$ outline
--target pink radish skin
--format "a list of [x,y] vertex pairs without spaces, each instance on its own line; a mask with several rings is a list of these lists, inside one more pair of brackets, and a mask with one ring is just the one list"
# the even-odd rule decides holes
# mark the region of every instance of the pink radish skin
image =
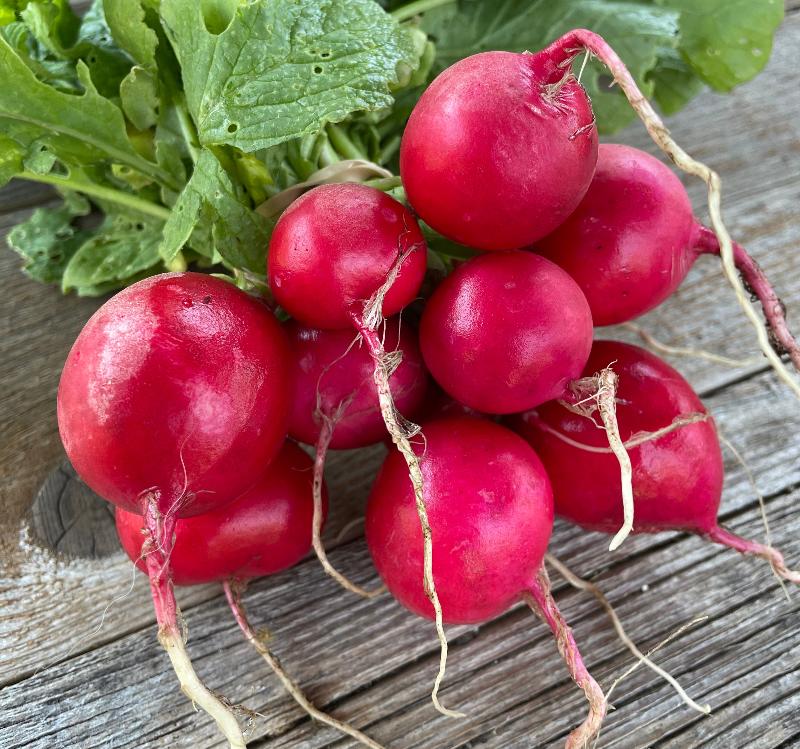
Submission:
[[[193,585],[230,579],[247,580],[269,575],[290,568],[307,554],[311,546],[312,492],[312,459],[295,444],[287,441],[258,482],[235,500],[212,512],[178,520],[175,525],[175,542],[170,558],[174,584]],[[116,526],[123,548],[139,569],[146,570],[142,550],[146,535],[143,516],[118,509],[116,513]],[[327,492],[323,486],[324,505],[327,509]]]
[[[425,483],[425,500],[433,538],[433,569],[445,621],[453,623],[477,623],[493,618],[523,598],[551,626],[572,676],[590,698],[591,712],[585,723],[572,734],[567,746],[581,747],[597,732],[605,712],[605,700],[600,689],[587,672],[570,631],[553,601],[542,563],[552,530],[553,502],[551,486],[540,460],[524,441],[502,426],[481,419],[454,417],[425,423],[426,445],[417,447]],[[379,472],[369,497],[366,518],[366,538],[375,565],[391,593],[399,602],[418,615],[433,619],[434,611],[422,587],[423,552],[414,494],[401,454],[391,450]]]
[[84,481],[106,499],[127,510],[144,514],[147,499],[156,495],[158,512],[183,517],[208,511],[235,498],[256,481],[285,439],[288,419],[290,354],[282,329],[266,306],[228,283],[201,273],[161,274],[127,287],[107,302],[90,318],[70,351],[60,380],[57,409],[60,434],[69,458]]
[[590,352],[593,329],[589,307],[578,285],[555,264],[530,252],[517,251],[480,255],[462,264],[443,281],[428,301],[421,320],[420,343],[425,362],[433,377],[448,394],[466,406],[484,413],[507,414],[523,411],[564,394],[570,381],[580,376]]
[[[723,485],[723,466],[719,442],[713,420],[709,419],[681,426],[664,435],[628,449],[632,464],[635,511],[633,533],[655,533],[668,530],[689,531],[741,552],[766,558],[778,574],[791,581],[800,582],[800,574],[788,570],[779,551],[737,536],[720,527],[717,520]],[[556,513],[590,531],[613,532],[622,520],[619,502],[620,483],[618,464],[607,448],[603,434],[592,422],[565,409],[560,403],[548,403],[508,422],[534,447],[545,466],[553,484]],[[669,427],[678,418],[705,413],[705,408],[684,377],[658,357],[638,347],[615,341],[595,341],[587,366],[587,373],[612,362],[619,375],[617,415],[622,440]],[[571,445],[564,437],[583,446]]]
[[577,282],[588,300],[595,325],[608,325],[628,321],[659,305],[676,290],[685,277],[697,256],[694,250],[699,229],[686,191],[679,179],[666,165],[643,151],[628,146],[600,144],[596,172],[585,196],[573,214],[552,233],[537,243],[535,250],[559,265]]
[[597,156],[597,133],[589,99],[577,80],[558,65],[562,58],[545,52],[537,53],[484,52],[465,58],[441,73],[424,93],[412,112],[403,136],[400,154],[400,172],[409,201],[424,221],[450,239],[482,250],[515,249],[529,245],[556,228],[576,207],[589,186]]
[[426,268],[426,245],[415,218],[407,208],[382,191],[361,184],[346,183],[321,185],[311,190],[291,204],[278,221],[270,241],[268,260],[269,283],[276,300],[290,315],[306,325],[322,329],[348,329],[354,327],[353,316],[362,316],[364,304],[384,283],[393,266],[403,254],[409,253],[402,262],[398,276],[385,295],[382,307],[384,317],[396,314],[415,298],[423,280]]
[[[336,449],[360,448],[382,441],[386,433],[373,376],[374,364],[369,352],[351,330],[330,331],[309,328],[291,320],[285,326],[295,362],[292,378],[295,384],[289,419],[289,435],[312,446],[319,440],[323,415],[332,419],[341,410],[333,425],[329,447]],[[402,352],[402,361],[389,380],[397,409],[408,418],[414,418],[425,398],[428,378],[414,332],[406,325],[400,328],[400,321],[396,318],[386,321],[385,350]]]
[[155,276],[130,286],[105,303],[86,324],[68,355],[57,394],[59,429],[67,454],[81,477],[102,496],[123,509],[144,515],[143,559],[149,579],[160,638],[186,696],[212,716],[232,748],[244,749],[244,736],[232,709],[198,679],[185,648],[173,586],[170,562],[177,519],[222,507],[255,483],[282,445],[288,424],[289,378],[289,349],[282,330],[267,306],[226,282],[204,274],[178,273]]
[[[575,279],[588,300],[595,325],[601,326],[621,323],[635,318],[659,305],[677,289],[698,257],[704,254],[720,255],[719,241],[713,232],[700,224],[694,216],[689,198],[680,180],[665,164],[641,150],[625,145],[601,144],[595,175],[583,200],[573,214],[552,233],[537,243],[535,250],[559,265]],[[762,271],[742,247],[734,242],[734,259],[742,278],[759,300],[777,345],[789,353],[796,365],[800,368],[800,349],[787,328],[783,306]]]
[[[311,545],[312,487],[312,459],[293,442],[287,441],[256,485],[223,508],[205,514],[179,519],[174,528],[175,540],[170,559],[175,584],[182,585],[221,582],[233,616],[245,637],[272,669],[292,698],[312,717],[354,738],[371,749],[382,749],[378,744],[353,727],[321,711],[311,702],[273,654],[263,636],[250,624],[241,598],[247,581],[290,568],[306,555]],[[123,548],[138,568],[145,569],[142,556],[146,533],[142,517],[118,508],[116,512],[117,531]],[[322,487],[324,504],[327,511],[327,491]]]

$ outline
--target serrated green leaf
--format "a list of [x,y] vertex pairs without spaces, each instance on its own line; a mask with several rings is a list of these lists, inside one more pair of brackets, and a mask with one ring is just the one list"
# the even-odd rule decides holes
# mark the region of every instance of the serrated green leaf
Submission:
[[0,28],[0,34],[19,57],[35,75],[39,80],[61,91],[77,94],[80,90],[74,63],[70,61],[55,57],[33,37],[29,28],[23,22],[14,22]]
[[202,4],[192,0],[162,0],[161,16],[181,65],[186,96],[202,144],[230,144],[248,153],[317,131],[327,122],[338,122],[354,111],[378,109],[392,105],[390,87],[398,81],[399,68],[417,69],[420,50],[413,32],[401,27],[372,0],[269,0],[238,5],[229,26],[216,35],[208,30],[202,12]]
[[89,69],[95,87],[105,97],[117,96],[120,82],[131,67],[131,60],[116,47],[104,17],[102,0],[96,0],[81,18],[74,14],[67,0],[31,0],[21,14],[36,40],[55,57],[62,60],[76,61],[81,59]]
[[[436,72],[473,53],[487,50],[536,51],[571,29],[588,28],[601,35],[618,53],[646,95],[652,93],[653,85],[648,79],[648,73],[654,69],[661,53],[677,44],[678,12],[652,5],[648,0],[631,1],[587,0],[501,0],[489,3],[482,0],[461,0],[457,6],[448,6],[430,11],[423,16],[422,27],[431,34],[436,45]],[[608,132],[619,129],[633,119],[634,115],[627,102],[617,88],[609,89],[610,78],[605,68],[597,62],[590,62],[583,71],[581,81],[591,98],[601,131]],[[575,65],[580,68],[582,58]]]
[[146,130],[154,126],[157,122],[159,101],[156,80],[148,70],[141,66],[134,66],[120,84],[120,94],[122,110],[137,130]]
[[143,66],[152,68],[155,64],[156,49],[158,45],[158,38],[156,32],[147,24],[145,9],[142,4],[141,0],[104,0],[104,6],[105,18],[114,39],[120,47],[124,50],[138,63]]
[[658,4],[680,11],[680,51],[693,70],[710,86],[720,91],[729,91],[735,86],[751,79],[764,68],[770,56],[773,36],[784,16],[784,6],[781,0],[657,0]]
[[[272,225],[269,221],[241,202],[233,183],[212,152],[204,149],[195,165],[193,174],[172,210],[172,214],[164,226],[159,254],[165,262],[170,263],[193,235],[208,240],[209,235],[212,246],[224,262],[232,267],[263,273],[268,243]],[[193,249],[205,255],[209,255],[209,248],[192,244]]]
[[0,38],[0,103],[0,132],[20,142],[28,143],[42,137],[61,158],[64,153],[79,163],[89,164],[109,160],[127,165],[157,180],[163,177],[161,170],[154,164],[141,157],[133,148],[127,136],[124,119],[119,108],[97,92],[90,78],[88,69],[81,60],[76,67],[79,80],[86,90],[82,95],[65,94],[39,81],[4,39]]
[[132,278],[139,278],[161,268],[158,246],[161,240],[161,224],[133,218],[123,214],[108,216],[92,236],[77,249],[65,267],[61,283],[64,293],[75,288],[81,295],[94,295],[125,284]]
[[43,283],[60,283],[65,267],[77,249],[88,237],[90,232],[77,229],[73,224],[74,218],[87,214],[90,209],[89,203],[81,196],[68,193],[63,204],[56,208],[37,208],[28,219],[11,230],[7,238],[8,245],[24,259],[23,270],[29,277]]
[[65,58],[64,52],[65,48],[71,47],[75,42],[81,22],[77,15],[73,12],[67,0],[31,0],[20,13],[21,16],[37,41],[51,52]]

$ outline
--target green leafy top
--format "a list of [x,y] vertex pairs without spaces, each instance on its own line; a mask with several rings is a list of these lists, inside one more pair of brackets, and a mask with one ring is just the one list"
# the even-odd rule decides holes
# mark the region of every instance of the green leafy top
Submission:
[[[394,170],[404,123],[422,91],[436,73],[458,59],[485,49],[537,50],[572,28],[587,27],[603,35],[622,57],[641,86],[666,114],[683,107],[705,84],[723,92],[755,75],[766,63],[783,10],[778,0],[378,0],[96,0],[82,18],[75,14],[67,0],[0,0],[0,186],[15,177],[52,184],[65,200],[59,207],[38,209],[7,238],[32,278],[83,294],[102,294],[156,272],[192,266],[225,273],[245,288],[263,286],[266,249],[273,224],[256,209],[277,192],[314,178],[315,172],[347,159],[367,160]],[[590,93],[601,130],[610,132],[628,123],[633,114],[600,65],[593,60],[581,69],[581,81]],[[445,259],[464,256],[464,251],[430,232],[431,247]],[[377,180],[376,185],[402,193],[396,178]],[[104,216],[89,216],[92,206]]]

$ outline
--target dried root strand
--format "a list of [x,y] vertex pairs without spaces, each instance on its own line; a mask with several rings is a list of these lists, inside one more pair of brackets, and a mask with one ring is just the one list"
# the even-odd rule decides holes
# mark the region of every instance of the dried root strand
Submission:
[[609,545],[609,550],[613,551],[620,546],[633,529],[634,513],[634,502],[632,484],[632,468],[630,458],[620,435],[616,415],[616,396],[618,377],[609,366],[592,377],[582,378],[571,383],[570,388],[573,398],[568,401],[561,401],[565,406],[577,414],[593,419],[594,411],[598,412],[611,449],[619,462],[622,492],[623,514],[623,524]]
[[[737,270],[732,239],[722,219],[721,206],[721,181],[719,175],[705,164],[694,159],[678,145],[617,54],[599,35],[584,29],[579,29],[567,33],[547,48],[556,57],[569,50],[588,50],[607,67],[654,142],[682,171],[700,178],[707,186],[708,205],[712,228],[718,240],[724,273],[735,294],[740,307],[756,331],[760,348],[781,381],[800,399],[800,383],[791,375],[771,343],[770,338],[752,304]],[[571,58],[563,62],[570,64]]]
[[[677,416],[670,424],[655,431],[642,431],[635,433],[627,440],[623,444],[626,450],[631,450],[648,442],[659,439],[679,429],[689,425],[708,421],[712,416],[707,412],[689,412],[689,413]],[[613,452],[610,447],[603,447],[586,444],[572,438],[549,425],[536,414],[532,414],[531,417],[540,429],[554,436],[558,439],[571,446],[584,451],[601,454],[608,454]]]
[[322,489],[324,473],[324,467],[328,449],[335,426],[335,421],[329,417],[322,415],[320,433],[315,448],[315,458],[313,472],[312,492],[313,496],[312,545],[316,555],[325,572],[347,590],[367,599],[373,598],[384,591],[384,585],[372,590],[365,589],[353,582],[333,566],[328,559],[321,535],[323,519]]
[[645,345],[656,352],[676,357],[697,358],[732,368],[745,368],[759,365],[762,361],[760,357],[752,357],[744,359],[734,359],[699,349],[670,346],[660,341],[643,328],[631,322],[622,323],[622,327],[636,334]]
[[701,705],[694,701],[671,675],[643,654],[626,632],[616,612],[600,588],[595,584],[578,576],[552,554],[548,553],[545,557],[546,562],[558,571],[561,576],[571,585],[577,589],[591,593],[602,607],[608,616],[620,640],[637,659],[670,684],[675,690],[687,706],[703,714],[708,714],[712,711],[709,704]]
[[184,694],[214,719],[219,729],[226,739],[231,749],[245,749],[246,744],[242,730],[229,704],[211,691],[196,674],[185,646],[180,615],[174,595],[169,559],[174,542],[175,522],[174,513],[161,514],[158,507],[158,497],[154,494],[146,504],[145,517],[146,529],[149,537],[145,542],[147,550],[144,558],[149,578],[159,630],[158,638],[169,657]]
[[432,534],[424,498],[424,481],[418,457],[412,447],[410,439],[421,434],[420,427],[404,418],[398,411],[394,403],[389,380],[392,363],[391,355],[387,366],[386,352],[378,331],[384,320],[382,312],[385,295],[396,280],[403,262],[410,253],[422,249],[414,246],[399,253],[383,284],[365,304],[361,315],[353,314],[353,322],[365,343],[374,362],[374,380],[377,390],[382,417],[393,442],[405,460],[412,485],[423,537],[423,585],[425,593],[434,610],[436,631],[440,646],[439,667],[431,694],[432,702],[437,710],[448,717],[465,717],[463,713],[457,712],[444,707],[439,700],[438,693],[445,674],[448,651],[448,644],[444,629],[442,608],[436,590],[433,573],[433,549]]
[[552,596],[549,578],[543,563],[529,590],[523,594],[523,598],[532,611],[550,628],[555,638],[560,655],[565,662],[573,680],[584,692],[589,703],[589,712],[583,723],[571,732],[566,741],[566,749],[582,749],[589,746],[592,739],[598,734],[607,710],[607,699],[602,690],[586,668],[572,632],[565,620]]
[[384,747],[359,730],[319,709],[308,699],[300,687],[286,672],[279,660],[269,648],[265,637],[261,636],[252,628],[241,600],[243,589],[242,585],[229,580],[222,583],[225,595],[233,615],[245,637],[267,663],[290,695],[295,701],[309,716],[350,736],[361,744],[372,749],[384,749]]

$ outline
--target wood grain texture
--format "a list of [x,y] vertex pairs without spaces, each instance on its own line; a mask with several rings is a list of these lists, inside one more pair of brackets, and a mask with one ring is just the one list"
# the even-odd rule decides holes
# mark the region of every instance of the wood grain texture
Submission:
[[[44,477],[63,459],[54,418],[54,399],[59,370],[75,335],[100,301],[65,298],[24,278],[12,252],[0,251],[0,457],[3,510],[0,523],[0,747],[206,748],[220,746],[216,733],[180,694],[155,639],[146,587],[120,553],[101,561],[60,559],[31,546],[20,526]],[[366,603],[343,594],[310,559],[288,572],[254,584],[245,599],[255,624],[269,626],[282,661],[319,703],[393,747],[523,747],[559,745],[584,712],[582,696],[568,680],[545,629],[520,607],[482,627],[450,627],[453,649],[442,700],[469,713],[466,721],[449,721],[435,714],[427,698],[438,652],[430,625],[409,615],[386,596]],[[615,555],[605,552],[606,538],[558,524],[552,549],[578,572],[595,577],[609,593],[632,636],[646,649],[700,613],[710,617],[655,656],[697,699],[712,702],[712,717],[696,716],[646,670],[640,669],[619,686],[599,747],[788,747],[800,744],[800,639],[797,602],[786,602],[765,564],[678,534],[633,538]],[[800,196],[800,114],[794,70],[800,35],[800,15],[793,13],[780,30],[770,67],[760,78],[727,97],[705,93],[669,123],[678,142],[723,174],[726,218],[733,235],[752,250],[800,320],[800,265],[796,258]],[[707,398],[724,433],[747,458],[768,504],[775,540],[800,567],[800,523],[796,510],[800,480],[800,408],[763,368],[726,369],[693,359],[672,360]],[[261,713],[252,730],[253,746],[299,749],[351,745],[329,730],[310,723],[281,690],[237,633],[214,585],[180,591],[197,668],[213,687]],[[677,294],[641,323],[667,344],[697,347],[737,357],[754,353],[753,336],[736,307],[713,258],[701,259]],[[597,676],[606,686],[631,663],[592,599],[559,586],[559,599]],[[329,472],[334,508],[328,541],[359,512],[381,450],[366,454],[335,454]],[[741,467],[727,455],[724,517],[734,530],[762,537],[754,496]],[[0,236],[52,193],[34,185],[14,184],[0,192]],[[332,551],[333,562],[360,582],[374,579],[363,540],[350,540]],[[639,128],[630,128],[619,139],[653,150]],[[686,181],[699,216],[703,215],[703,185]],[[107,602],[124,595],[111,606],[100,629],[96,625]]]

